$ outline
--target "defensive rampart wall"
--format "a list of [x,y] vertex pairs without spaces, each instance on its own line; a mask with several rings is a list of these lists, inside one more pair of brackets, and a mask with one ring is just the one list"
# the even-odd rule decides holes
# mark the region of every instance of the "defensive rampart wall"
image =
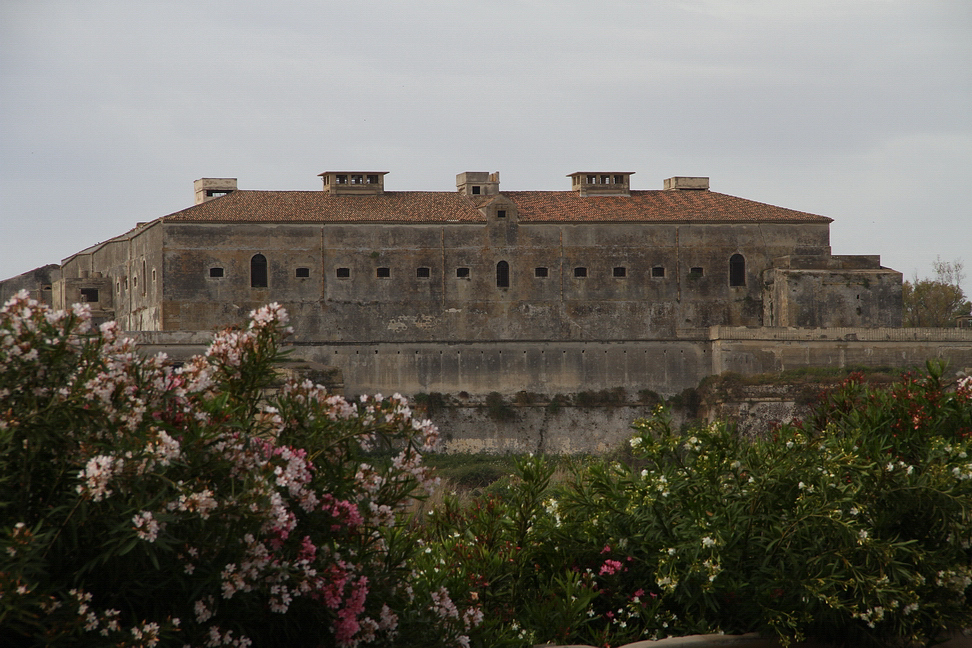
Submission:
[[[495,391],[509,396],[524,390],[549,395],[623,387],[631,395],[647,389],[667,397],[698,384],[703,377],[729,372],[750,375],[810,367],[898,367],[921,366],[930,358],[946,360],[954,371],[972,372],[972,331],[957,329],[874,329],[852,328],[810,329],[713,327],[682,332],[681,337],[672,339],[593,342],[496,341],[480,342],[342,343],[296,343],[291,346],[293,357],[341,370],[346,394],[399,392],[405,394],[438,392],[482,396]],[[134,333],[147,352],[166,351],[176,360],[204,350],[209,334],[183,331]]]
[[900,367],[921,366],[929,359],[946,360],[954,371],[972,372],[972,336],[969,331],[960,329],[896,328],[833,328],[823,329],[712,327],[710,331],[711,345],[711,374],[716,375],[729,371],[746,375],[777,372],[808,367]]
[[[947,361],[951,371],[972,374],[972,331],[955,329],[868,329],[852,328],[806,329],[716,327],[685,331],[678,339],[605,342],[526,342],[512,341],[451,343],[297,343],[290,346],[292,358],[306,361],[336,377],[333,383],[350,396],[365,393],[448,394],[452,405],[434,413],[431,418],[441,428],[446,450],[480,452],[602,452],[623,443],[631,434],[630,422],[651,412],[647,389],[667,398],[697,385],[704,377],[730,372],[751,375],[812,367],[920,367],[931,357]],[[781,393],[748,393],[744,399],[722,405],[700,414],[737,419],[744,430],[765,428],[768,421],[785,421],[800,413],[792,395],[780,386]],[[204,351],[210,336],[207,332],[135,332],[144,352],[164,351],[177,360]],[[552,406],[555,395],[615,391],[624,388],[620,402],[577,407],[579,399],[564,399],[570,406]],[[485,402],[491,391],[501,393],[510,407],[505,416],[496,416]],[[518,391],[539,394],[539,403],[516,405]]]

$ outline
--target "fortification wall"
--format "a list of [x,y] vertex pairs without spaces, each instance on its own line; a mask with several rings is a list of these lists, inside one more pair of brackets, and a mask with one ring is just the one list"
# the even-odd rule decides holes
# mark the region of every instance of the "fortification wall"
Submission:
[[[667,397],[697,385],[704,377],[729,372],[750,375],[810,367],[921,367],[932,357],[948,361],[951,370],[972,373],[972,331],[961,329],[875,329],[853,328],[809,329],[714,327],[707,330],[684,331],[676,339],[597,342],[488,341],[484,342],[332,343],[297,342],[290,345],[292,357],[341,371],[347,395],[400,392],[407,395],[436,392],[482,397],[494,391],[509,396],[524,391],[550,395],[623,388],[633,396],[646,389]],[[136,332],[146,352],[164,351],[177,360],[204,350],[210,335],[204,332]]]
[[894,328],[865,329],[858,328],[800,329],[763,327],[756,329],[729,327],[712,327],[711,332],[711,374],[715,375],[729,371],[747,375],[776,372],[807,367],[903,367],[922,366],[929,359],[947,360],[952,371],[972,372],[972,336],[969,331],[960,329]]
[[[707,376],[729,372],[750,375],[811,367],[918,367],[931,357],[948,361],[952,372],[972,373],[972,331],[955,329],[808,329],[716,327],[683,333],[682,339],[609,342],[500,342],[373,344],[291,343],[291,356],[332,372],[347,396],[365,393],[446,394],[451,406],[438,409],[430,416],[441,429],[446,451],[579,453],[602,452],[616,447],[630,438],[632,421],[650,414],[648,390],[668,398],[696,385]],[[771,385],[754,387],[725,402],[704,403],[699,415],[710,419],[732,417],[744,433],[759,433],[773,424],[805,416],[806,402],[800,386]],[[176,360],[204,351],[210,337],[206,332],[136,332],[145,353],[167,352]],[[615,390],[618,401],[581,406],[576,394]],[[501,417],[484,403],[491,391],[503,394],[505,405]],[[519,391],[543,395],[530,403],[517,403]],[[557,394],[575,395],[568,406],[550,403]]]
[[592,454],[609,452],[627,442],[633,434],[632,424],[636,419],[650,416],[652,407],[643,405],[625,405],[627,406],[565,407],[556,410],[543,406],[514,407],[508,420],[497,420],[481,407],[452,407],[434,413],[431,418],[441,431],[441,447],[446,452],[461,452],[499,454],[509,453]]
[[523,342],[515,341],[448,343],[301,345],[294,347],[295,355],[318,364],[341,367],[348,394],[401,391],[404,395],[425,392],[467,393],[478,396],[494,392],[509,395],[524,391],[552,394],[623,387],[631,393],[647,390],[670,394],[694,385],[710,371],[709,342],[703,339],[605,342]]

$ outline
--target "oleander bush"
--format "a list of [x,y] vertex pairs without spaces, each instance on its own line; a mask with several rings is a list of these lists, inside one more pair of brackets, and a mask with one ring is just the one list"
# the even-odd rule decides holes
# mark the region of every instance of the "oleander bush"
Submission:
[[485,621],[471,636],[480,645],[531,645],[550,641],[611,646],[642,639],[705,632],[758,632],[779,637],[784,643],[809,637],[850,646],[918,645],[972,624],[968,595],[972,576],[972,448],[972,378],[947,386],[940,366],[930,365],[927,372],[888,386],[868,386],[854,375],[824,396],[812,422],[781,427],[770,439],[747,440],[722,423],[676,432],[660,406],[651,419],[637,421],[631,445],[635,459],[627,464],[603,460],[578,464],[570,484],[550,487],[551,464],[539,456],[520,461],[519,485],[502,498],[483,498],[464,508],[452,504],[433,514],[427,527],[425,574],[445,574],[456,601],[481,605]]
[[55,312],[20,293],[0,310],[0,644],[7,646],[185,646],[454,645],[469,641],[464,634],[478,621],[478,605],[453,615],[448,591],[437,582],[412,583],[411,566],[417,543],[403,521],[404,512],[433,480],[420,458],[437,440],[432,424],[413,418],[403,397],[365,397],[351,403],[308,382],[275,383],[274,364],[280,361],[279,342],[288,333],[286,313],[274,303],[253,313],[247,329],[218,332],[207,352],[176,370],[160,358],[141,358],[112,322],[93,328],[86,306]]

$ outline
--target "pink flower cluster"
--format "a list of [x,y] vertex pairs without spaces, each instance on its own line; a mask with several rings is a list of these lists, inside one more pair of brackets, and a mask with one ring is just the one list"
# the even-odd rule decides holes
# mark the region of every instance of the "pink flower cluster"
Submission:
[[[239,596],[259,597],[269,611],[285,615],[298,597],[317,602],[331,615],[334,640],[345,648],[395,634],[399,618],[387,605],[371,600],[375,569],[388,555],[381,530],[394,526],[416,488],[432,489],[437,483],[420,454],[435,447],[439,433],[431,421],[415,419],[405,397],[365,397],[353,403],[309,381],[290,381],[260,404],[251,426],[226,425],[220,390],[243,377],[288,332],[286,311],[275,303],[254,311],[247,329],[218,332],[205,355],[194,357],[180,368],[169,367],[164,356],[142,358],[113,322],[92,330],[90,309],[79,305],[71,313],[55,312],[20,293],[0,310],[0,371],[16,365],[43,376],[39,355],[45,348],[67,348],[80,357],[66,382],[48,396],[60,403],[80,403],[85,413],[103,424],[77,445],[76,491],[94,513],[110,510],[106,498],[145,496],[125,514],[132,537],[158,547],[177,546],[173,556],[180,573],[191,576],[203,567],[218,574],[218,591],[204,591],[190,606],[189,618],[206,629],[201,640],[208,646],[249,646],[249,638],[226,629],[225,612]],[[336,465],[347,472],[332,494],[305,450],[280,441],[314,425],[338,430],[335,442],[320,455],[321,465],[334,473]],[[191,540],[193,529],[250,529],[236,546],[213,546]],[[129,644],[156,645],[163,627],[178,627],[178,618],[168,625],[142,620],[129,628]],[[95,614],[82,599],[77,614],[92,630],[122,631],[116,611]],[[483,613],[470,607],[461,617],[445,590],[438,591],[435,609],[469,628],[481,622]],[[348,459],[357,451],[373,449],[379,443],[399,449],[387,467]],[[0,417],[0,429],[14,428],[21,423],[9,411]]]
[[619,561],[608,559],[606,559],[600,568],[599,575],[614,575],[622,570],[622,563]]

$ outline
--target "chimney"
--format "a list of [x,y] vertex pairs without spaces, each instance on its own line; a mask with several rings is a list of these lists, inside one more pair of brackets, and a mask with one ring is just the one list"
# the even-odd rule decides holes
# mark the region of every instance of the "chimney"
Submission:
[[709,177],[672,177],[664,180],[664,190],[709,190]]
[[212,199],[231,193],[237,189],[237,178],[202,178],[194,181],[195,201],[197,205]]
[[322,178],[324,192],[333,195],[380,195],[384,194],[383,179],[388,172],[364,171],[327,171],[317,175]]
[[630,177],[635,172],[575,172],[568,175],[572,180],[572,190],[578,193],[580,197],[595,196],[630,196]]
[[497,195],[499,192],[499,172],[492,173],[484,172],[465,172],[457,174],[456,181],[457,191],[462,194],[467,196],[490,195]]

